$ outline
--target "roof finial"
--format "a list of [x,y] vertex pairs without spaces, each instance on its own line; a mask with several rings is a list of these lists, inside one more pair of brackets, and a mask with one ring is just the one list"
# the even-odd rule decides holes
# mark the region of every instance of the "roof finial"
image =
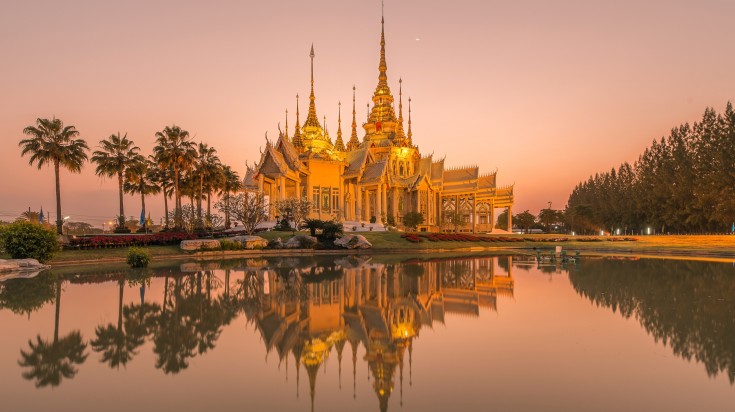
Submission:
[[409,146],[410,145],[412,145],[412,138],[411,119],[411,104],[412,98],[411,100],[410,96],[408,100],[409,104],[408,129],[407,136]]
[[356,113],[356,97],[355,93],[356,89],[355,85],[353,85],[353,101],[351,137],[347,145],[347,150],[350,151],[357,149],[359,145],[359,142],[357,134]]
[[293,145],[300,150],[303,146],[301,138],[300,122],[299,117],[299,96],[297,93],[296,98],[297,102],[296,117],[296,123],[294,133],[292,140]]
[[402,78],[399,78],[399,112],[397,128],[396,132],[397,136],[402,141],[405,137],[403,126],[402,103]]
[[286,117],[285,122],[285,136],[286,140],[289,140],[288,131],[288,110],[286,107],[285,113]]
[[345,151],[345,148],[344,143],[342,138],[341,123],[341,102],[338,102],[338,124],[337,137],[335,143],[335,150],[340,151]]

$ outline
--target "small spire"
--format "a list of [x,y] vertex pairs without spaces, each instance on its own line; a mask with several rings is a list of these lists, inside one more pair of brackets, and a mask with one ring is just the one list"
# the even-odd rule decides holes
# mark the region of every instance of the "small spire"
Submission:
[[284,136],[287,141],[290,141],[288,133],[288,110],[286,107],[285,114],[286,115],[285,122],[285,132],[284,130],[285,135],[286,136]]
[[338,102],[338,123],[337,138],[335,142],[335,150],[338,151],[345,151],[345,147],[342,136],[341,125],[341,102]]
[[408,103],[409,101],[409,105],[408,130],[407,134],[408,144],[412,146],[412,138],[411,119],[411,102],[412,100],[409,96]]
[[406,138],[403,126],[402,103],[402,78],[399,78],[399,112],[397,128],[396,132],[397,140],[402,141]]
[[294,133],[292,140],[293,145],[298,149],[303,148],[303,143],[301,139],[301,134],[299,116],[299,96],[297,93],[296,98],[297,102],[296,115],[296,121]]
[[330,139],[327,127],[326,116],[323,117],[324,131],[324,136],[325,140],[330,141],[331,144],[331,139]]
[[353,84],[353,100],[352,121],[352,125],[351,136],[349,141],[347,145],[347,150],[350,151],[357,149],[359,145],[359,142],[357,134],[356,113],[356,103],[355,94],[356,88]]

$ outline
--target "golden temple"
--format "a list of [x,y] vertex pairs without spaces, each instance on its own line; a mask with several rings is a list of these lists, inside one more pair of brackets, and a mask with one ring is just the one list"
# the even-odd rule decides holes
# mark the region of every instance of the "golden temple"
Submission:
[[[445,168],[445,159],[434,159],[433,155],[422,156],[412,134],[411,99],[408,99],[407,129],[404,129],[402,79],[399,79],[398,115],[395,110],[395,100],[388,83],[384,18],[382,18],[378,83],[372,97],[372,106],[362,127],[365,133],[361,141],[358,137],[354,85],[353,92],[351,133],[348,141],[344,143],[341,125],[341,102],[338,118],[336,139],[333,143],[325,126],[321,124],[317,115],[314,82],[314,46],[311,47],[311,87],[307,117],[304,123],[300,124],[299,95],[296,102],[296,122],[293,133],[289,135],[288,122],[275,143],[268,140],[257,164],[249,168],[244,180],[245,190],[261,192],[269,205],[288,198],[304,198],[312,201],[312,218],[327,219],[358,223],[370,221],[401,227],[403,217],[409,212],[420,212],[424,222],[417,228],[421,231],[442,231],[450,220],[460,221],[465,231],[488,232],[493,231],[496,208],[506,208],[512,217],[513,185],[497,187],[497,172],[481,174],[477,166]],[[269,207],[270,219],[275,218],[275,208]],[[512,220],[508,219],[508,231],[512,229]]]
[[385,264],[374,261],[369,256],[353,256],[344,258],[300,259],[281,260],[276,263],[263,259],[249,259],[234,271],[244,271],[244,278],[237,281],[244,286],[245,300],[253,305],[244,311],[248,322],[253,324],[260,335],[268,353],[275,352],[281,362],[288,364],[290,355],[297,369],[297,397],[301,366],[308,372],[310,404],[313,412],[317,386],[317,372],[326,365],[328,359],[335,351],[338,359],[340,389],[343,353],[346,345],[350,345],[353,375],[353,398],[356,390],[355,373],[359,350],[362,345],[369,376],[381,411],[387,411],[390,398],[395,389],[399,389],[399,403],[403,405],[404,364],[408,363],[409,385],[412,385],[412,354],[414,343],[423,329],[445,324],[448,316],[479,317],[482,310],[497,312],[498,297],[512,299],[514,295],[513,260],[512,256],[485,256],[421,259]]

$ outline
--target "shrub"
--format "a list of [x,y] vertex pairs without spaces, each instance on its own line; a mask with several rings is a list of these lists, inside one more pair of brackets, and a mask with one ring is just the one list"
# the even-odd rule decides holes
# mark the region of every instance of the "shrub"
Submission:
[[416,230],[418,226],[424,223],[424,218],[422,214],[418,212],[407,212],[403,218],[403,222],[406,227],[411,229]]
[[130,247],[128,250],[127,259],[127,263],[130,267],[135,268],[140,268],[147,267],[151,259],[151,256],[148,250],[144,248]]
[[324,223],[325,222],[319,219],[314,219],[306,218],[308,219],[304,219],[304,223],[302,224],[301,229],[306,229],[310,231],[310,236],[315,237],[316,236],[316,232],[318,229],[322,229]]
[[55,232],[36,223],[32,223],[27,221],[18,221],[4,227],[0,232],[0,243],[11,257],[15,259],[31,258],[36,259],[40,262],[45,262],[51,259],[54,253],[60,249],[60,246]]
[[332,220],[328,221],[324,221],[321,226],[322,232],[321,236],[322,240],[333,241],[339,236],[343,234],[343,224]]
[[370,219],[370,223],[374,224],[377,221],[376,216],[371,216]]
[[241,243],[225,239],[221,239],[220,241],[220,245],[222,250],[241,250],[243,249],[243,245]]

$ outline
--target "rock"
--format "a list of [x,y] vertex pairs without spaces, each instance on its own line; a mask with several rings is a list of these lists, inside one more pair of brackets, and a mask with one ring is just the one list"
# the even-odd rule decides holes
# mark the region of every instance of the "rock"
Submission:
[[48,268],[48,266],[42,264],[35,259],[16,259],[4,260],[0,259],[0,273],[21,272],[30,272],[42,270]]
[[364,236],[360,235],[355,235],[349,234],[343,236],[335,241],[334,244],[337,246],[348,249],[368,249],[372,247],[372,245]]
[[244,249],[257,249],[264,248],[268,246],[268,241],[262,237],[256,236],[237,236],[231,237],[225,239],[233,242],[240,243]]
[[268,242],[268,248],[273,249],[282,249],[284,248],[284,244],[281,238],[279,237],[275,239]]
[[211,250],[220,248],[220,244],[219,240],[213,239],[197,239],[195,240],[183,240],[180,244],[180,248],[185,251],[190,251]]
[[314,237],[306,235],[296,235],[291,238],[285,243],[285,247],[291,249],[309,249],[314,247],[317,243],[317,239]]

